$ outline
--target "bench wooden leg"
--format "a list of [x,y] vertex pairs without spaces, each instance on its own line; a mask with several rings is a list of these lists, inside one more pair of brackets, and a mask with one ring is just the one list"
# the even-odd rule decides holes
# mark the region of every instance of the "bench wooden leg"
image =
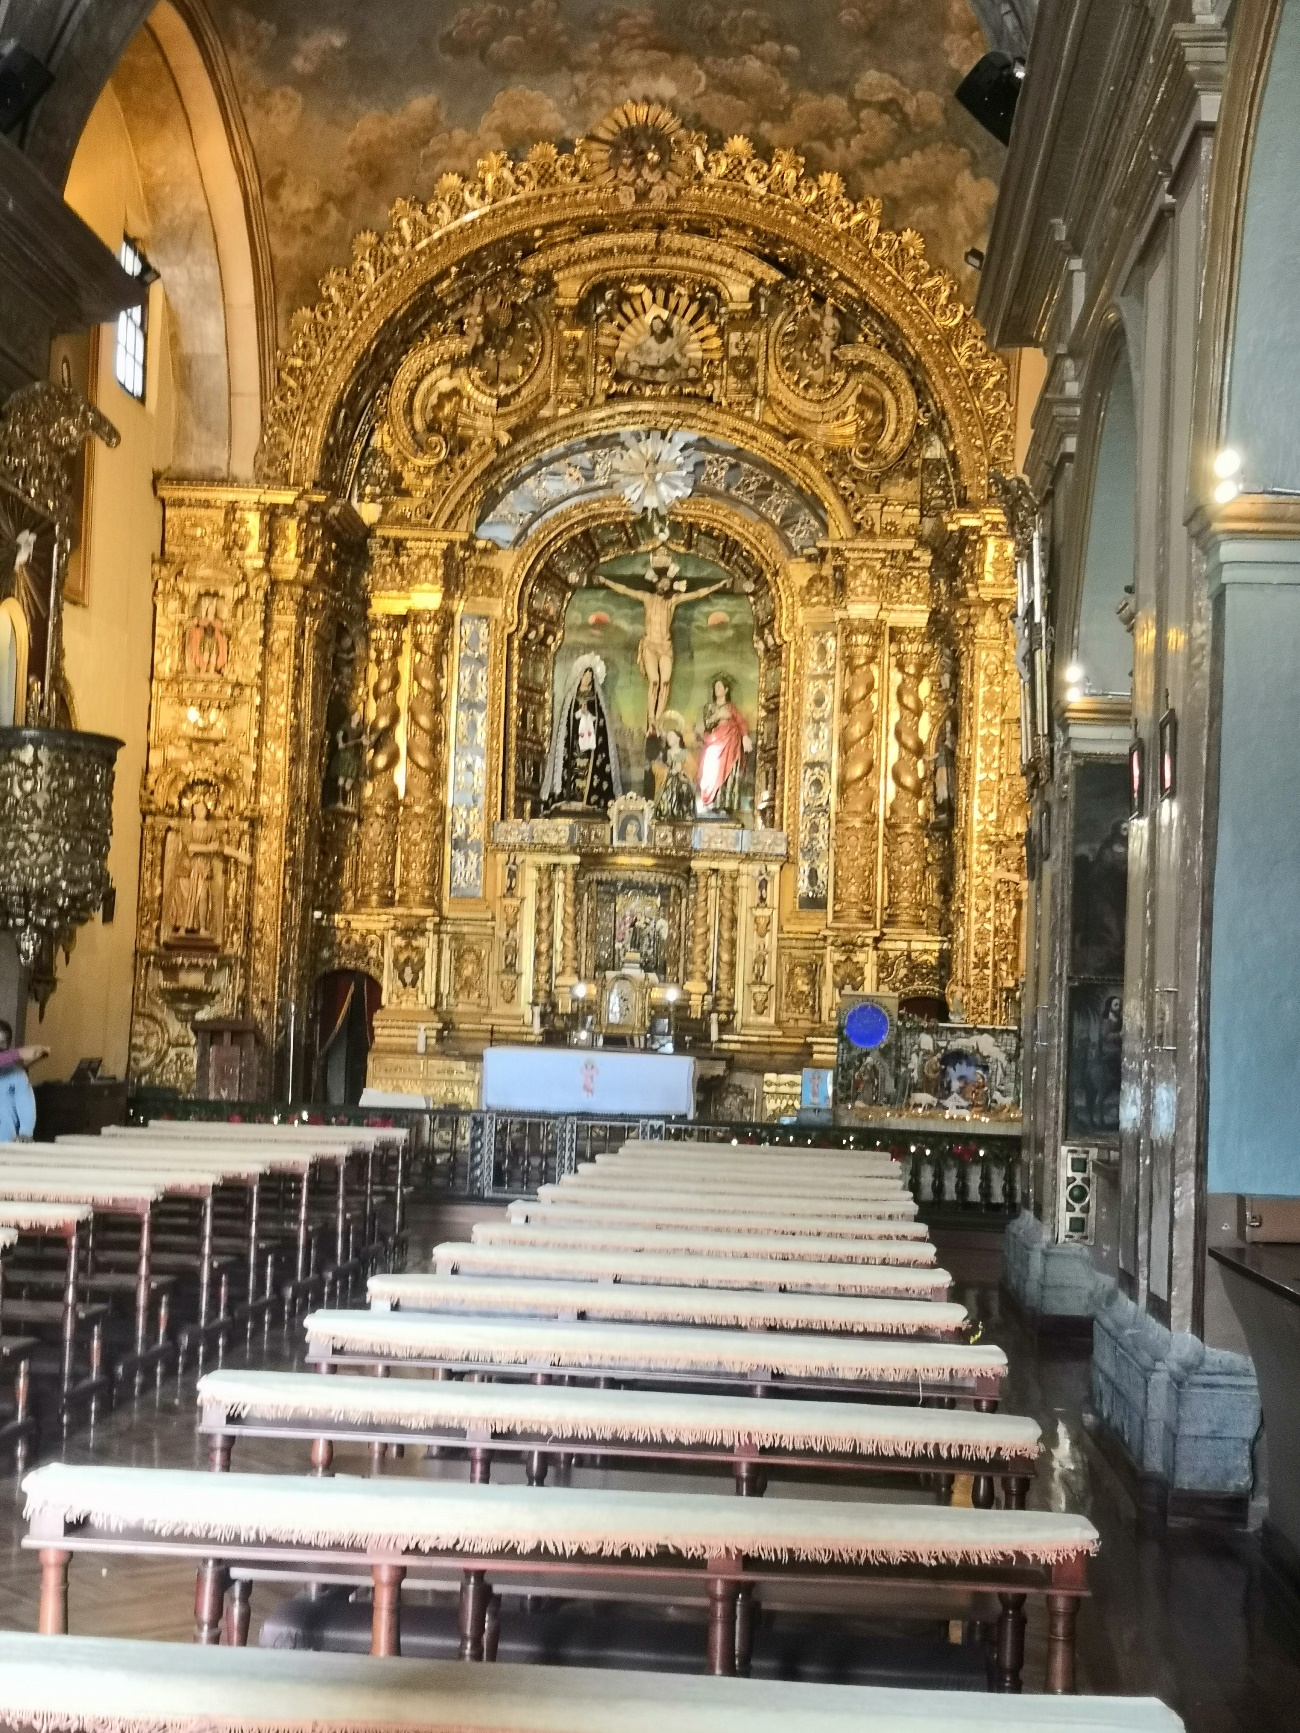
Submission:
[[1075,1595],[1049,1593],[1046,1597],[1048,1617],[1048,1642],[1046,1680],[1046,1692],[1057,1694],[1072,1694],[1076,1691],[1075,1670],[1075,1632],[1079,1603]]
[[1004,1476],[1003,1484],[1005,1508],[1010,1509],[1022,1510],[1026,1508],[1030,1476]]
[[484,1641],[486,1617],[490,1594],[484,1570],[468,1570],[463,1572],[459,1607],[460,1659],[470,1661],[482,1661],[484,1657]]
[[545,1486],[549,1467],[548,1454],[542,1451],[532,1451],[527,1454],[525,1463],[528,1486]]
[[735,1676],[737,1669],[737,1606],[738,1586],[734,1580],[714,1576],[708,1581],[709,1609],[708,1659],[710,1674],[714,1676]]
[[384,1564],[372,1566],[373,1603],[371,1655],[391,1657],[400,1655],[400,1603],[401,1585],[406,1574],[405,1566]]
[[491,1456],[488,1450],[481,1448],[474,1448],[469,1451],[470,1471],[470,1484],[489,1484],[491,1469]]
[[763,1495],[766,1483],[757,1461],[750,1459],[737,1459],[734,1464],[735,1492],[740,1497],[759,1497]]
[[66,1549],[42,1548],[39,1552],[41,1583],[38,1618],[38,1633],[53,1635],[68,1634],[68,1566],[71,1555]]
[[972,1477],[972,1509],[992,1510],[995,1505],[995,1482],[993,1476],[977,1474]]
[[484,1625],[483,1659],[487,1663],[495,1663],[497,1659],[500,1632],[501,1596],[499,1592],[494,1592],[489,1596]]
[[332,1477],[333,1446],[332,1441],[327,1438],[318,1438],[313,1441],[311,1452],[311,1472],[314,1477]]
[[233,1443],[233,1435],[218,1433],[212,1436],[209,1448],[209,1467],[215,1473],[229,1472]]
[[754,1589],[752,1584],[743,1583],[738,1587],[736,1605],[736,1672],[738,1676],[748,1677],[750,1673],[754,1625]]
[[229,1585],[228,1573],[219,1559],[210,1558],[203,1561],[197,1573],[194,1605],[195,1619],[195,1643],[205,1646],[215,1646],[219,1643],[226,1591]]
[[1003,1594],[999,1595],[1002,1611],[997,1623],[995,1651],[996,1671],[996,1691],[1006,1693],[1020,1693],[1022,1689],[1022,1672],[1024,1659],[1026,1622],[1024,1610],[1025,1594]]
[[246,1647],[251,1619],[251,1581],[246,1578],[232,1580],[226,1597],[225,1616],[225,1641],[228,1646]]

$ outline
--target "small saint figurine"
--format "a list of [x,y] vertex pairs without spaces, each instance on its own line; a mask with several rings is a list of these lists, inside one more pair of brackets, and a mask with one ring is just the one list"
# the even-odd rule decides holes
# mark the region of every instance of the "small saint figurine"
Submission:
[[720,673],[712,683],[712,701],[705,707],[703,745],[700,761],[698,811],[701,816],[733,815],[739,808],[745,761],[753,746],[748,726],[732,702],[732,681]]
[[669,709],[663,712],[659,722],[663,747],[662,755],[667,773],[657,795],[654,809],[655,817],[662,822],[691,822],[695,816],[695,789],[686,771],[689,749],[686,743],[686,724],[679,711]]
[[544,811],[570,807],[605,811],[622,792],[622,780],[604,696],[605,666],[599,655],[580,656],[572,669],[561,701],[556,710],[551,745],[541,791]]
[[168,945],[220,946],[223,935],[223,872],[226,859],[248,866],[253,864],[249,853],[222,840],[203,800],[195,800],[187,826],[169,837],[169,854],[175,841],[174,863],[166,907]]

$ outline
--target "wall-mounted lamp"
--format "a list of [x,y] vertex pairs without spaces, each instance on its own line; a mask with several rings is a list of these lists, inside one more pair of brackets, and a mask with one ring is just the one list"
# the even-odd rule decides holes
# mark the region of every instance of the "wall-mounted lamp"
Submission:
[[1175,710],[1168,706],[1159,721],[1159,798],[1163,800],[1172,797],[1176,791],[1177,719]]
[[1073,661],[1065,668],[1063,676],[1065,683],[1065,702],[1072,704],[1078,702],[1084,696],[1085,682],[1085,670],[1078,661]]
[[1213,498],[1217,504],[1228,504],[1242,492],[1241,474],[1242,460],[1240,453],[1229,447],[1225,447],[1216,456],[1212,465],[1217,484],[1213,491]]
[[1130,814],[1134,819],[1143,816],[1145,796],[1144,743],[1136,734],[1130,743],[1129,754]]

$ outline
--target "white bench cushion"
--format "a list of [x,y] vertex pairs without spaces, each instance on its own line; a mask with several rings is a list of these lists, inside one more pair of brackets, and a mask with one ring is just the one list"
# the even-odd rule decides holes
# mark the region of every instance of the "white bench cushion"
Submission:
[[545,1318],[577,1317],[648,1324],[706,1325],[767,1330],[802,1330],[871,1335],[956,1334],[966,1329],[970,1320],[964,1307],[951,1301],[916,1301],[847,1296],[569,1282],[411,1273],[379,1274],[368,1279],[369,1298],[375,1307],[401,1307],[407,1311],[504,1313]]
[[54,1666],[50,1637],[0,1632],[0,1722],[58,1730],[62,1733],[347,1733],[611,1733],[782,1733],[1038,1733],[1184,1733],[1180,1718],[1155,1699],[1004,1696],[507,1664],[488,1666],[269,1649],[209,1647],[111,1638],[61,1637]]
[[1008,1365],[1003,1350],[993,1345],[914,1341],[895,1337],[874,1338],[596,1322],[573,1323],[529,1318],[486,1319],[452,1315],[347,1311],[319,1311],[306,1317],[304,1328],[311,1348],[370,1355],[387,1360],[430,1359],[470,1365],[539,1369],[586,1368],[613,1373],[659,1372],[704,1377],[718,1372],[761,1379],[771,1376],[859,1382],[1002,1378]]
[[757,1288],[945,1300],[951,1281],[948,1271],[935,1267],[923,1270],[879,1265],[862,1265],[724,1256],[699,1257],[689,1254],[583,1251],[537,1246],[498,1246],[446,1241],[433,1248],[432,1260],[439,1273],[488,1274],[698,1287]]
[[733,1555],[756,1561],[802,1564],[959,1566],[1021,1563],[1042,1566],[1089,1556],[1097,1550],[1098,1532],[1085,1517],[1070,1514],[771,1497],[746,1499],[720,1494],[529,1487],[335,1476],[331,1478],[52,1463],[27,1474],[22,1483],[28,1520],[48,1535],[51,1520],[153,1536],[256,1545],[315,1546],[485,1556],[640,1559],[664,1552],[686,1561]]
[[1041,1430],[1032,1418],[996,1413],[858,1403],[770,1399],[756,1402],[752,1397],[505,1383],[482,1383],[220,1370],[201,1377],[196,1396],[203,1407],[236,1417],[272,1421],[313,1421],[402,1428],[484,1429],[493,1437],[543,1433],[555,1439],[630,1442],[905,1456],[936,1450],[976,1460],[997,1456],[1035,1459]]
[[597,1250],[679,1254],[897,1266],[925,1268],[936,1263],[935,1247],[928,1241],[888,1240],[828,1234],[814,1238],[776,1233],[737,1240],[734,1235],[685,1229],[587,1224],[492,1222],[475,1223],[470,1234],[475,1245],[540,1245],[572,1250]]
[[[740,1172],[715,1173],[690,1169],[657,1172],[650,1169],[605,1170],[594,1166],[579,1167],[575,1173],[564,1175],[558,1183],[564,1192],[617,1189],[626,1192],[677,1193],[693,1196],[712,1192],[741,1196],[753,1188],[748,1175]],[[896,1198],[906,1194],[901,1177],[839,1177],[818,1172],[815,1180],[821,1198],[850,1199]],[[776,1170],[751,1176],[768,1187],[791,1188],[798,1183],[793,1175]]]
[[813,1237],[830,1234],[847,1237],[924,1241],[929,1238],[929,1227],[920,1221],[881,1217],[847,1220],[830,1215],[799,1214],[739,1215],[726,1210],[648,1203],[619,1205],[589,1204],[578,1200],[540,1201],[521,1199],[512,1201],[507,1210],[508,1220],[521,1223],[673,1228],[716,1233]]
[[[639,1207],[661,1203],[675,1208],[708,1209],[739,1215],[778,1215],[792,1206],[789,1190],[726,1188],[687,1191],[663,1180],[650,1187],[624,1187],[611,1178],[598,1185],[593,1181],[576,1188],[563,1182],[538,1186],[537,1201],[600,1207]],[[868,1197],[827,1199],[819,1190],[818,1196],[798,1199],[800,1214],[823,1215],[834,1220],[871,1218],[914,1219],[919,1211],[915,1200],[899,1188]]]

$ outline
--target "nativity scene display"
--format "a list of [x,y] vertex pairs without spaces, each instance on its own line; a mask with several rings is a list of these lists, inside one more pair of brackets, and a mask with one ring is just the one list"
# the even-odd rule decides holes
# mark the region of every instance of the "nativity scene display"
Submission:
[[554,665],[552,731],[540,796],[544,813],[603,812],[624,793],[638,793],[651,802],[659,822],[687,824],[710,821],[754,823],[754,730],[758,699],[758,667],[752,606],[741,580],[698,555],[672,552],[661,540],[647,550],[607,559],[581,578],[568,603]]

